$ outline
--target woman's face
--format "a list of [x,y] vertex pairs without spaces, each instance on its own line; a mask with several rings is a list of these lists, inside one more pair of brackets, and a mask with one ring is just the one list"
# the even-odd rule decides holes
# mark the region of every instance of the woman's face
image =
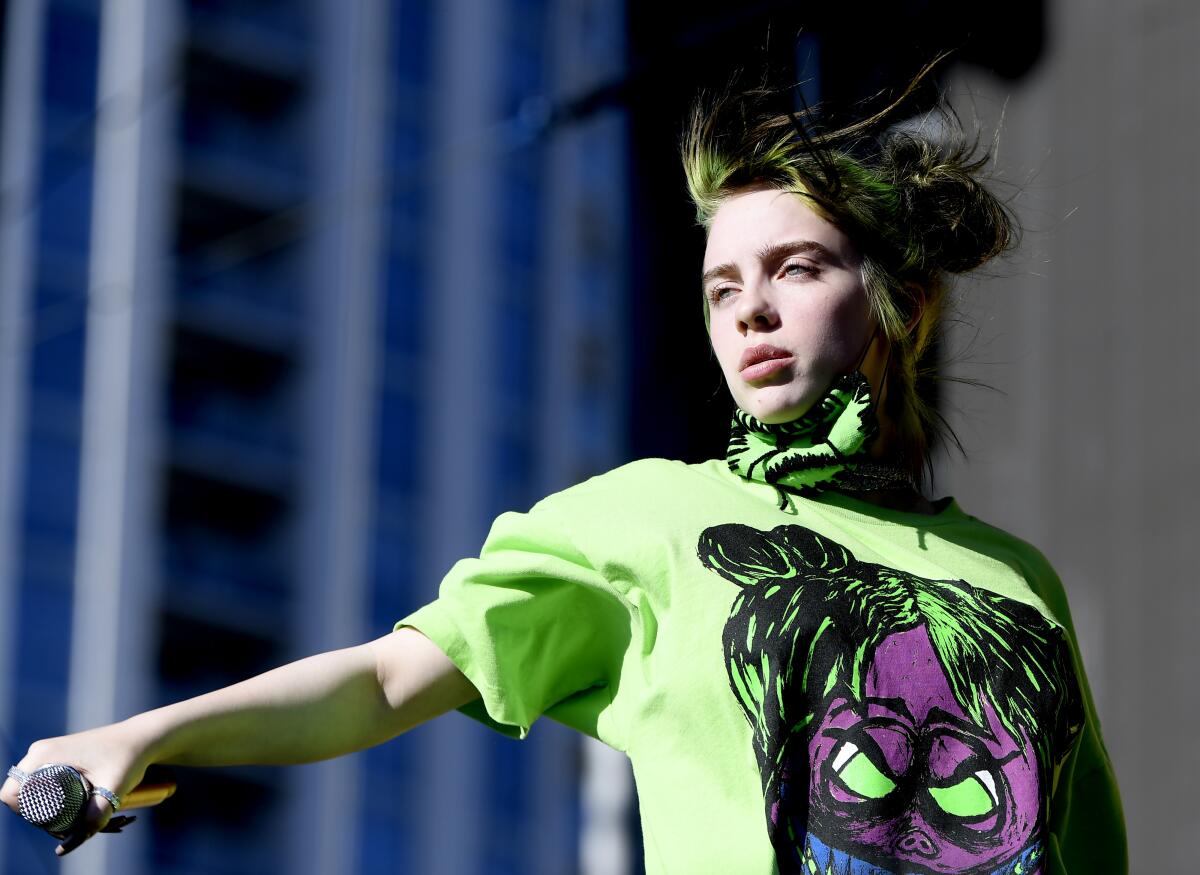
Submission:
[[788,422],[804,414],[828,389],[835,377],[854,367],[874,327],[860,273],[860,256],[842,230],[814,212],[800,195],[771,188],[745,188],[728,197],[719,208],[710,227],[704,261],[704,291],[709,302],[711,342],[736,405],[766,424]]

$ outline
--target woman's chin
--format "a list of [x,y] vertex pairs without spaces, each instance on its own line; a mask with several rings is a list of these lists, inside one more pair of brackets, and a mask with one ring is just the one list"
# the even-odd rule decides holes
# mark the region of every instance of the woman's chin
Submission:
[[812,404],[779,405],[752,405],[747,411],[756,418],[759,422],[770,425],[780,424],[793,421],[804,415]]
[[760,384],[741,382],[735,395],[738,406],[764,424],[775,425],[793,421],[808,412],[827,390],[832,380],[807,371],[799,373],[786,369],[773,374]]

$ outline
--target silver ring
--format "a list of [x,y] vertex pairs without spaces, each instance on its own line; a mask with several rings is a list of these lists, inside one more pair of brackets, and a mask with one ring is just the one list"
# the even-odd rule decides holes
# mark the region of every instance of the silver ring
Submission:
[[98,786],[93,786],[91,790],[91,795],[97,795],[101,796],[110,802],[114,813],[120,810],[122,802],[119,795],[106,788]]
[[28,774],[18,768],[14,765],[9,768],[7,772],[7,777],[12,778],[22,785],[28,778]]

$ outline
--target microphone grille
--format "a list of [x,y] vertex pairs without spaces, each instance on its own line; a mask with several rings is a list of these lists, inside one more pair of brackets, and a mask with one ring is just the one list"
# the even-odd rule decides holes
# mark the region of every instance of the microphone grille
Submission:
[[18,801],[20,814],[29,822],[49,832],[66,832],[75,821],[87,800],[88,792],[85,780],[74,768],[60,764],[54,764],[40,767],[30,775],[19,790]]

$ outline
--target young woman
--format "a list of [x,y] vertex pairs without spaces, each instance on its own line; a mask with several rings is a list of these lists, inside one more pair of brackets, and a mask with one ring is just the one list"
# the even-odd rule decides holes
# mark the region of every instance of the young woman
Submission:
[[[687,184],[708,238],[702,275],[705,321],[736,408],[727,458],[694,464],[658,459],[638,460],[496,519],[479,556],[455,564],[438,597],[371,643],[298,661],[230,687],[89,731],[35,742],[0,795],[16,811],[21,777],[43,763],[66,762],[119,797],[136,786],[151,763],[203,766],[304,763],[376,745],[455,707],[501,731],[521,738],[543,713],[628,753],[637,778],[648,873],[1125,873],[1127,864],[1121,807],[1059,580],[1037,549],[963,511],[952,496],[931,501],[920,492],[942,424],[928,394],[931,346],[952,275],[975,268],[1011,246],[1014,230],[1004,206],[976,179],[983,165],[964,147],[900,129],[874,138],[896,106],[860,125],[820,137],[788,112],[771,114],[763,90],[699,101],[681,145]],[[100,793],[60,852],[127,822]]]

